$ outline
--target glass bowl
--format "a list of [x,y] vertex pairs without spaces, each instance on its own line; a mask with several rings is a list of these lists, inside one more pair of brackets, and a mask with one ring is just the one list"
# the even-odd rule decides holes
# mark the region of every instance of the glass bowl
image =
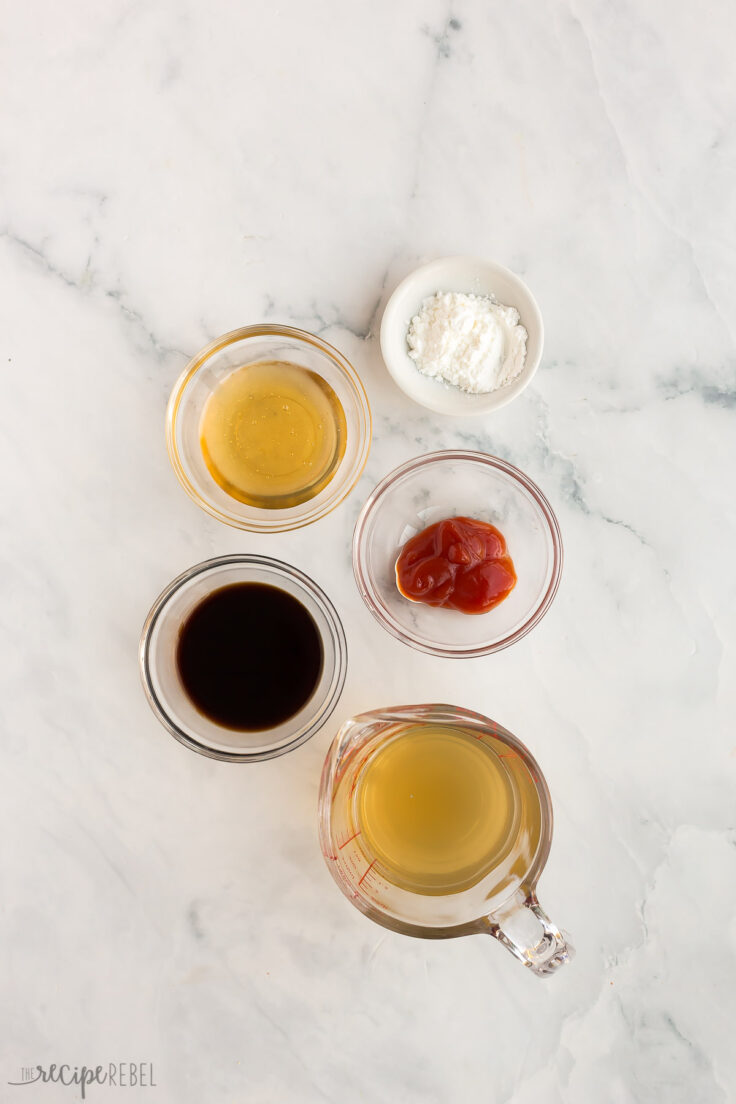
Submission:
[[[533,481],[514,466],[498,458],[474,451],[440,451],[412,460],[390,473],[373,491],[358,518],[353,537],[353,567],[358,588],[369,610],[384,628],[401,641],[421,651],[445,657],[468,658],[498,651],[518,641],[538,623],[550,606],[559,585],[563,558],[562,542],[558,522],[547,499]],[[396,586],[395,563],[403,545],[419,531],[444,518],[465,515],[496,525],[505,537],[517,574],[517,584],[506,599],[488,613],[474,616],[412,602],[402,596]]]
[[[347,648],[342,624],[332,604],[317,584],[300,571],[280,561],[257,555],[231,555],[208,560],[192,567],[173,580],[156,600],[148,615],[142,633],[139,651],[140,668],[145,693],[156,716],[174,737],[189,748],[211,758],[235,762],[250,762],[274,758],[301,745],[319,730],[333,711],[344,685],[347,667]],[[194,608],[213,591],[225,586],[245,582],[269,584],[289,593],[301,602],[315,621],[323,646],[322,672],[314,692],[299,712],[277,727],[256,731],[234,730],[217,724],[196,709],[181,684],[176,661],[176,651],[181,627]]]
[[[219,337],[198,353],[189,363],[174,387],[168,405],[166,420],[167,444],[171,463],[184,489],[199,506],[221,521],[239,528],[257,532],[272,533],[300,528],[324,516],[337,506],[352,490],[366,463],[371,441],[371,415],[366,392],[355,370],[339,351],[312,334],[292,327],[264,324],[241,328]],[[235,369],[265,359],[283,359],[299,364],[320,376],[330,385],[342,404],[347,424],[347,436],[345,452],[331,480],[316,496],[301,504],[281,509],[269,509],[248,505],[230,496],[214,479],[207,468],[200,445],[200,422],[206,401],[223,380]]]

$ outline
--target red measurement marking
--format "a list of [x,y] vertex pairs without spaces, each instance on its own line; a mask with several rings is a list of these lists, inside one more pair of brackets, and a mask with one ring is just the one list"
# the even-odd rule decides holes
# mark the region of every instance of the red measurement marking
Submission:
[[358,886],[360,886],[370,871],[377,860],[374,859],[370,864],[358,882]]
[[342,850],[346,845],[358,836],[361,832],[360,828],[351,836],[342,843],[338,845],[338,850]]
[[[522,758],[520,754],[514,751],[510,751],[503,753],[497,753],[499,758],[507,758],[520,759]],[[530,776],[535,783],[539,784],[540,782],[539,776],[525,763]],[[482,739],[487,733],[480,733],[475,736],[476,739]],[[496,738],[498,738],[495,732],[491,734]]]
[[[512,751],[505,753],[499,753],[499,758],[505,758],[522,759],[520,754]],[[539,783],[540,781],[538,774],[525,762],[524,763],[530,776],[535,783]]]
[[365,755],[357,767],[352,782],[350,790],[350,797],[352,798],[357,786],[362,769],[369,757],[370,756]]

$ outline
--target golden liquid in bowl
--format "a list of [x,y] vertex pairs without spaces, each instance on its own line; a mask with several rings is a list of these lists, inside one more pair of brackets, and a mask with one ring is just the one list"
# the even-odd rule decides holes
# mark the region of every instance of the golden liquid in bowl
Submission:
[[316,373],[288,361],[268,360],[245,365],[235,370],[222,381],[205,404],[200,426],[200,446],[209,472],[222,489],[233,498],[252,506],[268,509],[282,509],[301,504],[316,496],[332,479],[345,452],[347,433],[345,414],[340,400],[330,385]]
[[375,860],[385,879],[408,891],[436,895],[459,892],[471,887],[503,863],[506,874],[527,870],[541,834],[541,811],[538,796],[526,771],[518,775],[507,770],[497,750],[471,733],[450,725],[427,724],[410,726],[380,748],[367,762],[362,772],[357,797],[357,827],[365,853]]

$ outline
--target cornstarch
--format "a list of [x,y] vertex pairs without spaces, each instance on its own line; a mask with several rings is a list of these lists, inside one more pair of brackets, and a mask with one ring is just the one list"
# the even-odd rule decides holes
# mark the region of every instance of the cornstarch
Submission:
[[412,318],[407,335],[410,356],[421,373],[455,386],[469,393],[488,393],[506,385],[519,375],[524,365],[526,353],[527,331],[519,322],[519,313],[515,308],[498,303],[494,297],[451,292],[439,292],[424,300],[418,313]]

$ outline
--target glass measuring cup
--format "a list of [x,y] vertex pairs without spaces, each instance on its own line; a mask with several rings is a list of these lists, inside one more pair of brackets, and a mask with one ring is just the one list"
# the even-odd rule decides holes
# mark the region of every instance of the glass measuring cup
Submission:
[[[497,939],[537,976],[548,976],[570,961],[574,951],[538,903],[535,889],[550,850],[553,816],[549,790],[538,765],[524,745],[505,728],[486,717],[452,705],[435,704],[396,707],[364,713],[348,720],[339,731],[328,753],[322,773],[319,802],[320,842],[327,866],[344,895],[367,917],[394,931],[422,938],[444,938],[485,933]],[[490,870],[481,871],[475,883],[454,889],[409,888],[391,880],[381,857],[372,850],[358,816],[362,784],[379,751],[421,726],[450,728],[467,740],[480,739],[505,777],[513,811],[509,839],[513,842]],[[524,808],[534,809],[534,830],[523,834]]]

